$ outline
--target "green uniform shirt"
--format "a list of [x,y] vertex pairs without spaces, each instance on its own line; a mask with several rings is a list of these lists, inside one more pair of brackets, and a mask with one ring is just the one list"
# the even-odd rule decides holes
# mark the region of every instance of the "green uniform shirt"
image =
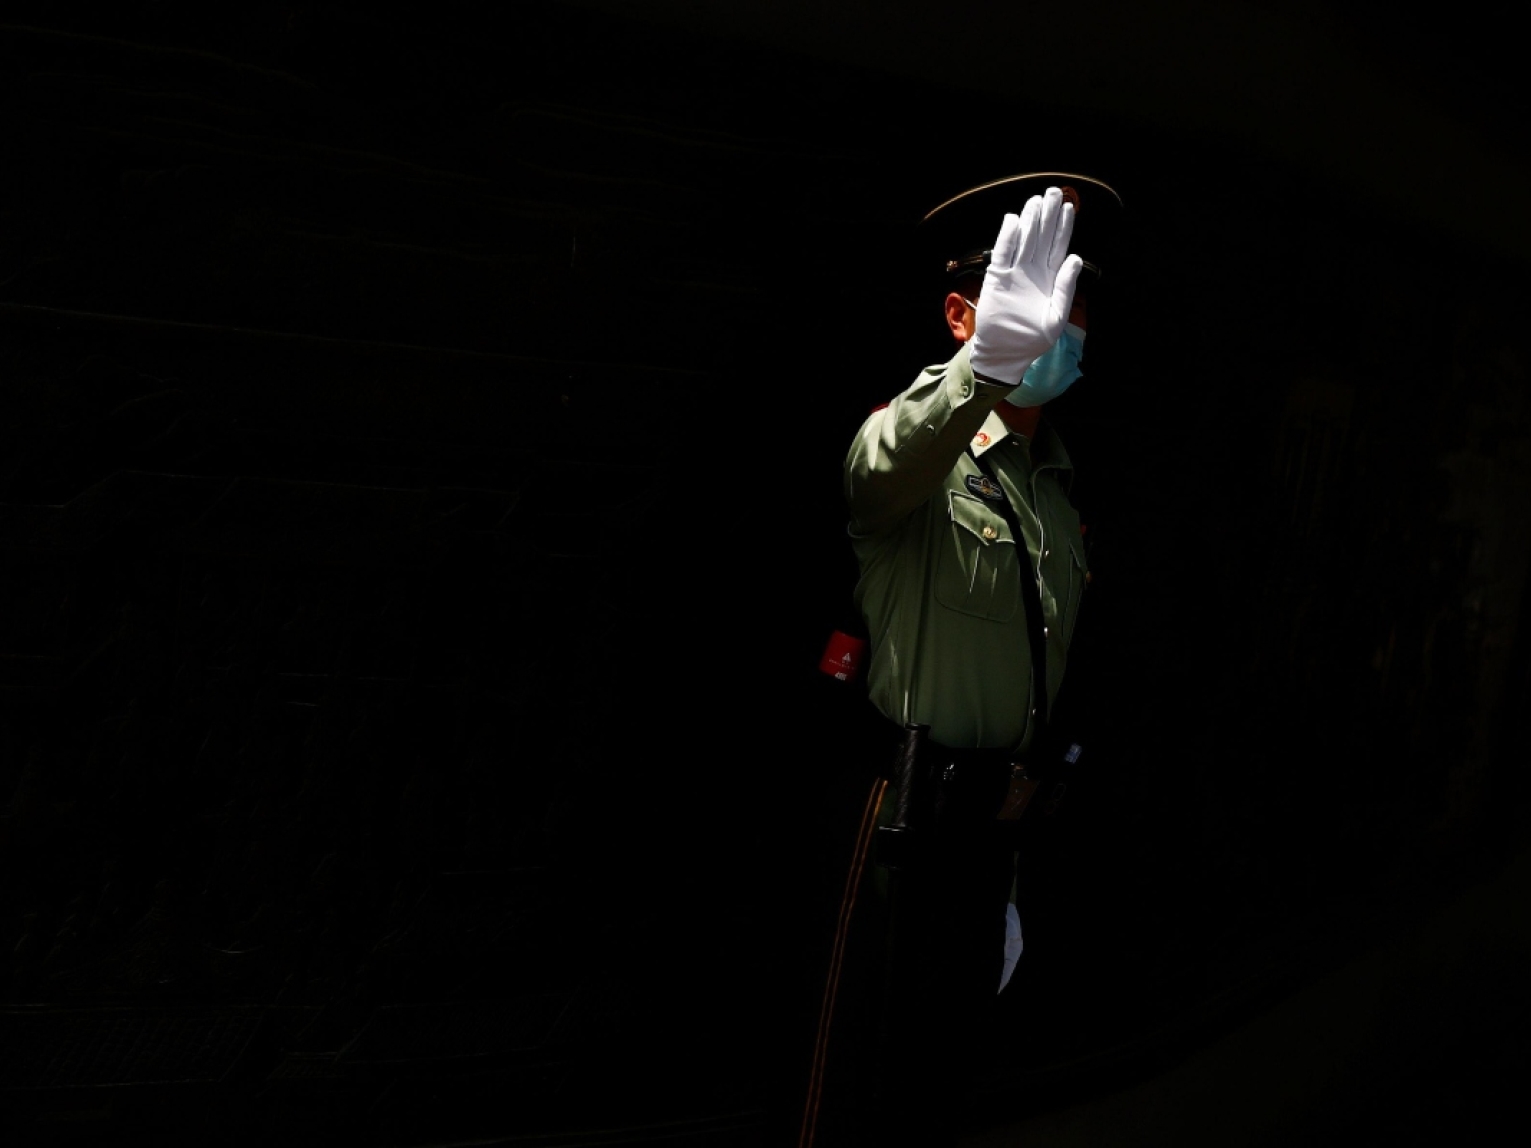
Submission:
[[[1086,577],[1077,513],[1067,498],[1073,467],[1057,436],[1042,422],[1032,443],[1010,431],[993,409],[1008,390],[974,380],[966,343],[948,363],[926,368],[908,389],[864,422],[845,460],[844,477],[851,536],[861,568],[855,596],[872,635],[868,682],[871,700],[892,721],[927,723],[933,740],[955,747],[1027,749],[1032,735],[1032,667],[1020,578],[1036,577],[1046,630],[1048,706],[1061,681]],[[983,456],[1020,524],[1023,538],[1016,540],[974,456]]]

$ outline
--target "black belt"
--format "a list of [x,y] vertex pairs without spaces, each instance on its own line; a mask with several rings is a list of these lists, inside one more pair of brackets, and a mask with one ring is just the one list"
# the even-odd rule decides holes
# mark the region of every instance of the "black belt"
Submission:
[[926,738],[924,745],[927,759],[933,763],[942,764],[957,771],[971,769],[1007,768],[1018,760],[1017,755],[1013,749],[967,748],[950,747]]
[[910,739],[917,739],[917,753],[922,764],[938,760],[945,764],[978,769],[1012,764],[1020,760],[1020,756],[1013,748],[965,747],[952,747],[936,741],[928,736],[928,726],[910,723],[901,730],[890,722],[882,726],[890,740],[897,745],[896,760],[879,772],[890,782],[897,780],[898,765],[908,748]]

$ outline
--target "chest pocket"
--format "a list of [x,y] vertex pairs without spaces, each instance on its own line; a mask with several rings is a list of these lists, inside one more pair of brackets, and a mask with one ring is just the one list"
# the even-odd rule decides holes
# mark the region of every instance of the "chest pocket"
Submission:
[[935,598],[939,604],[955,611],[985,619],[1003,622],[1013,619],[1019,607],[1021,566],[1016,541],[1007,520],[980,500],[955,491],[948,491],[950,514],[949,533],[940,552],[936,574]]

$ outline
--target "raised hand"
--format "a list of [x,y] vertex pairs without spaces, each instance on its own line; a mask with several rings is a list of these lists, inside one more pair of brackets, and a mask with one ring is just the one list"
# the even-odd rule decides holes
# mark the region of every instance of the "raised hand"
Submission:
[[995,242],[977,308],[969,361],[976,377],[983,381],[1016,387],[1032,362],[1046,352],[1061,336],[1069,315],[1083,260],[1067,253],[1074,222],[1074,210],[1055,186],[1028,200],[1019,216],[1007,213]]

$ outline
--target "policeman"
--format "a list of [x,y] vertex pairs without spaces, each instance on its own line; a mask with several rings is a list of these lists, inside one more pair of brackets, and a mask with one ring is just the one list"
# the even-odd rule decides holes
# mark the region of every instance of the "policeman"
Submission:
[[[1086,300],[1121,202],[1110,186],[1085,176],[1048,172],[1014,176],[965,191],[928,214],[923,228],[945,246],[944,321],[959,346],[950,360],[924,369],[907,389],[865,419],[844,461],[844,489],[860,573],[855,596],[872,641],[866,684],[873,704],[904,736],[899,794],[884,806],[886,861],[896,867],[890,992],[881,1079],[886,1141],[935,1146],[950,1137],[978,1028],[1001,982],[1019,822],[1011,821],[1031,793],[1028,766],[1039,752],[1066,668],[1070,644],[1088,577],[1078,514],[1070,500],[1073,464],[1041,410],[1078,378],[1087,322]],[[1075,234],[1101,246],[1070,254]]]

